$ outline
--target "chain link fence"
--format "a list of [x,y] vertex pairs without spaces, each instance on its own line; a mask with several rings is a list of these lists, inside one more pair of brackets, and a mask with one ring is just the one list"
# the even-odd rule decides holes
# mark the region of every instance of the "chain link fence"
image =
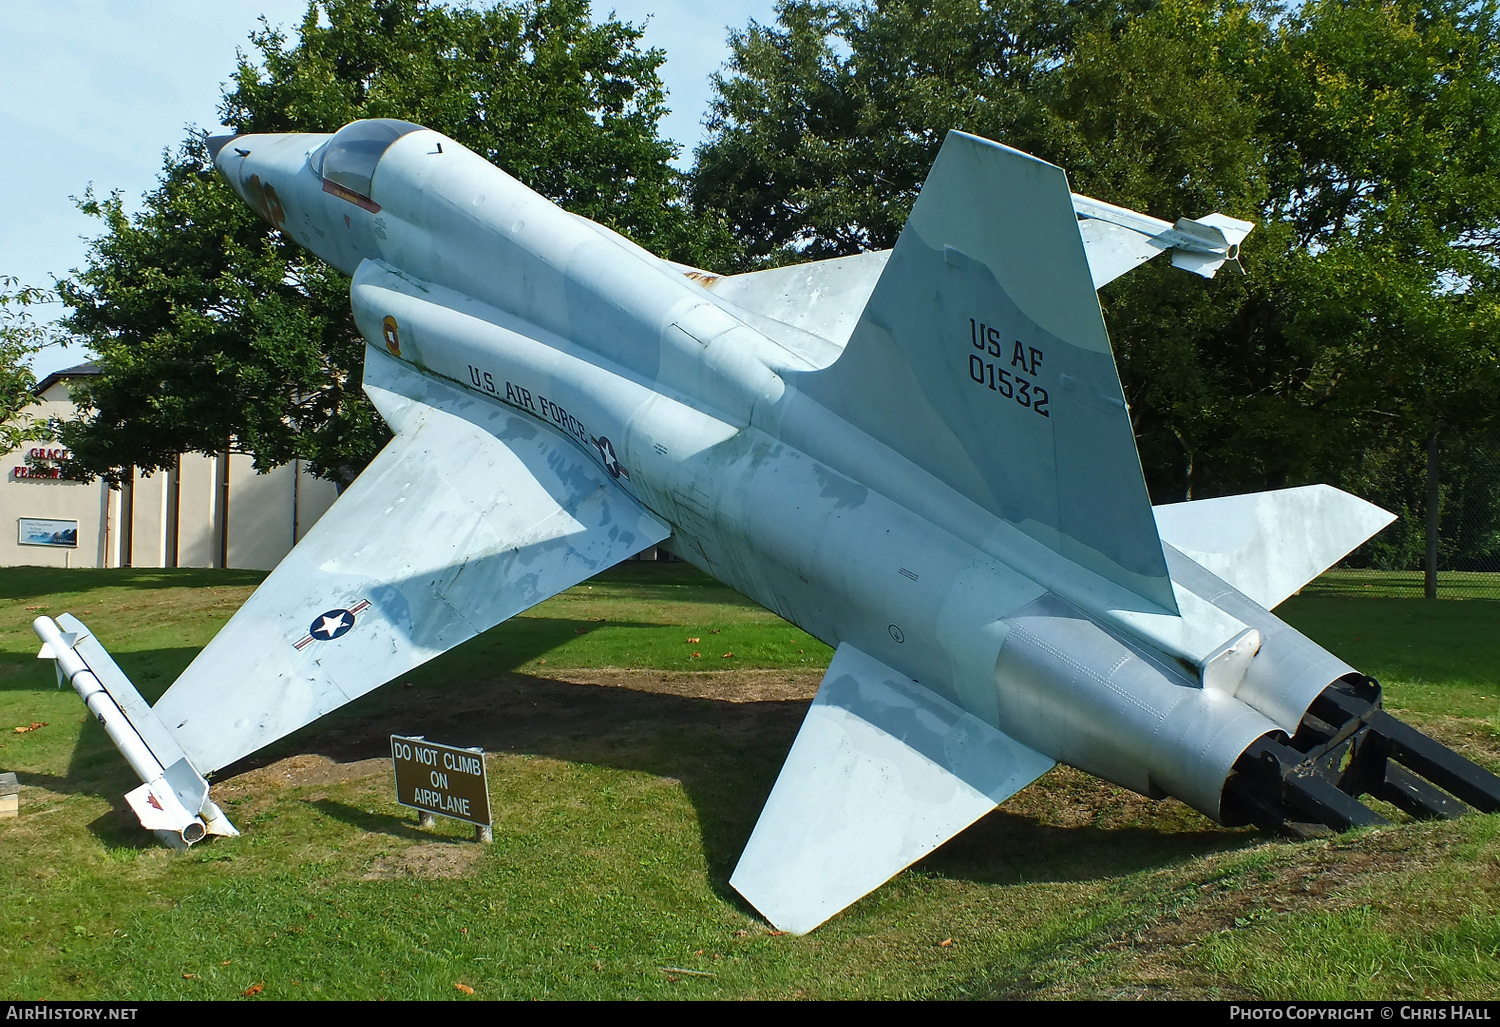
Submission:
[[[1500,430],[1444,438],[1440,450],[1436,584],[1438,598],[1500,600]],[[1397,514],[1399,519],[1370,542],[1356,550],[1342,568],[1319,582],[1319,591],[1328,594],[1369,594],[1420,597],[1424,596],[1426,552],[1427,466],[1425,447],[1413,444],[1369,456],[1351,490]]]

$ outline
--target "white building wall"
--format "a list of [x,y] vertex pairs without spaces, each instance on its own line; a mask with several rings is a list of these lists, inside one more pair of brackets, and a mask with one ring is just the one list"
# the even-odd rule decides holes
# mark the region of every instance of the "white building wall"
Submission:
[[296,508],[296,541],[300,542],[306,533],[338,498],[338,488],[330,481],[314,477],[307,469],[307,465],[300,460],[295,463],[299,472]]
[[[235,568],[270,569],[276,565],[338,497],[334,484],[312,477],[301,460],[258,476],[247,454],[183,454],[177,468],[147,476],[138,471],[127,488],[112,490],[102,482],[82,483],[32,475],[54,466],[45,459],[26,461],[30,450],[57,450],[56,446],[27,447],[0,457],[0,566],[30,565],[65,567],[216,567],[225,561]],[[22,544],[19,539],[21,518],[77,522],[77,546],[69,548]],[[65,378],[49,386],[31,413],[41,419],[73,417],[76,413]]]
[[168,499],[170,493],[169,472],[159,471],[147,477],[137,471],[132,487],[133,496],[130,553],[121,561],[121,566],[167,567]]
[[[55,462],[44,458],[44,453],[60,451],[56,444],[28,445],[0,457],[0,565],[69,566],[97,566],[108,527],[101,513],[107,510],[107,487],[99,483],[82,483],[41,476],[55,469]],[[20,523],[22,519],[77,521],[77,547],[69,548],[21,544]],[[74,408],[65,383],[59,382],[48,389],[31,413],[41,420],[73,416]]]
[[299,460],[262,474],[255,473],[251,455],[236,453],[230,455],[229,566],[234,568],[272,569],[338,497],[335,485],[310,474],[305,463]]
[[177,567],[206,568],[220,566],[220,544],[218,526],[218,458],[194,454],[183,454],[179,462],[176,518],[177,528]]
[[255,474],[251,455],[238,453],[230,455],[229,566],[237,568],[271,569],[292,547],[295,515],[293,480],[296,468],[286,464],[265,474]]

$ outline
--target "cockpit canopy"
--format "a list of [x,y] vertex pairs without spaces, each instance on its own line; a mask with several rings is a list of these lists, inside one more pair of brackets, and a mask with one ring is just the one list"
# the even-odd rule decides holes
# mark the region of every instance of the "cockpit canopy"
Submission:
[[376,166],[390,145],[402,136],[423,129],[421,125],[394,119],[370,119],[350,123],[335,133],[313,158],[313,165],[322,177],[327,191],[353,195],[366,200],[371,197],[371,183]]

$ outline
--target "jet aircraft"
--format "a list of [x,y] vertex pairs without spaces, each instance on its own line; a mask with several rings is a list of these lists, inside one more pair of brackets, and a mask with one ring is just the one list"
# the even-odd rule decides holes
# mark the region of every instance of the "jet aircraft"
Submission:
[[145,826],[182,843],[236,831],[210,797],[206,776],[616,562],[658,543],[835,648],[835,655],[730,883],[778,928],[806,933],[951,837],[1061,761],[1151,797],[1174,796],[1215,820],[1298,832],[1381,821],[1358,797],[1369,792],[1421,817],[1500,808],[1500,781],[1382,712],[1377,684],[1267,612],[1393,518],[1370,504],[1323,485],[1151,508],[1095,289],[1158,253],[1205,277],[1234,260],[1251,224],[1219,215],[1169,223],[1073,194],[1061,168],[974,135],[949,133],[893,250],[721,278],[660,259],[608,229],[564,211],[451,139],[409,122],[370,119],[329,134],[245,135],[214,140],[216,168],[270,224],[352,277],[352,311],[367,344],[363,386],[395,436],[154,706],[143,700],[77,618],[37,619],[45,650],[105,724],[144,783],[127,797]]

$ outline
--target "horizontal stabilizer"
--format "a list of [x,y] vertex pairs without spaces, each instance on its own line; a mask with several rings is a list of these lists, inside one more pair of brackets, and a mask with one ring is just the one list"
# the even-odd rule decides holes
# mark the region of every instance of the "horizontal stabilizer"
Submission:
[[879,251],[773,268],[726,277],[698,276],[697,280],[711,293],[747,311],[796,328],[835,344],[824,363],[831,363],[845,345],[889,259],[892,251]]
[[210,772],[260,748],[433,657],[667,537],[668,528],[610,480],[597,463],[550,428],[406,367],[373,347],[366,349],[366,390],[398,434],[324,515],[160,700],[154,709],[198,768]]
[[1266,609],[1273,608],[1395,519],[1394,515],[1356,497],[1325,484],[1159,506],[1154,511],[1161,539]]
[[841,643],[729,883],[777,927],[797,934],[808,932],[943,843],[1054,766],[1054,761],[1024,746],[852,646]]

